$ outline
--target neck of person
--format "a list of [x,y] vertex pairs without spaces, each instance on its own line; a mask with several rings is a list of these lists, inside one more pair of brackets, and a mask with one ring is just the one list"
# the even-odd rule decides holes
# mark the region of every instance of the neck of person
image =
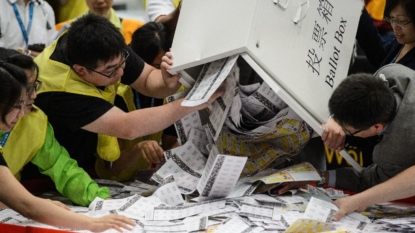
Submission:
[[31,0],[24,0],[25,5],[26,7]]
[[402,57],[411,50],[415,47],[415,43],[411,43],[409,44],[404,44],[402,49],[400,53],[401,53],[400,56],[401,57]]
[[[111,11],[109,9],[108,11],[105,15],[97,14],[98,15],[99,15],[109,20],[111,15]],[[96,14],[90,11],[88,12],[94,14]]]

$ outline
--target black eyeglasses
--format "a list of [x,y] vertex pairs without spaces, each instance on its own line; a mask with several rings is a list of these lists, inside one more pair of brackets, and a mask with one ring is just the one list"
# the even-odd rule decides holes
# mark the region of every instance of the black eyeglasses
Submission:
[[112,77],[124,64],[129,56],[128,50],[127,52],[125,49],[124,56],[124,57],[118,66],[108,75],[97,71],[88,67],[84,66],[86,68],[89,70],[99,74],[108,78],[109,79],[113,78]]
[[404,27],[412,22],[411,20],[407,21],[394,20],[389,17],[385,17],[384,20],[390,24],[393,25],[391,24],[395,24],[397,26],[401,28],[406,28]]
[[36,92],[39,91],[42,85],[42,81],[38,80],[37,79],[33,85],[29,85],[27,88],[27,95],[30,96],[32,95],[35,90]]
[[367,129],[361,129],[356,131],[352,133],[348,130],[343,127],[342,128],[343,130],[347,136],[353,136],[365,130]]
[[19,104],[20,105],[12,105],[5,102],[0,101],[0,103],[2,103],[6,105],[10,106],[14,108],[19,109],[19,111],[22,111],[26,105],[26,102],[23,100],[21,100]]

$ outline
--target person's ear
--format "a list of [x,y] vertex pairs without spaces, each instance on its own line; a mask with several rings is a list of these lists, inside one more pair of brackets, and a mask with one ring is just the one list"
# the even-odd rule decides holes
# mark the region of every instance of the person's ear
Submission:
[[378,123],[372,126],[375,128],[377,134],[379,134],[383,131],[384,127],[384,124],[380,123]]
[[81,78],[86,76],[88,72],[87,68],[86,68],[83,66],[76,64],[75,63],[72,67],[74,70]]

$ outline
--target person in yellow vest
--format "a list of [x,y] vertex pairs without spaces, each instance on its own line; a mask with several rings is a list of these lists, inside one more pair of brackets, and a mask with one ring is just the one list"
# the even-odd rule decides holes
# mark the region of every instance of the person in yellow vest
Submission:
[[[172,42],[166,28],[163,24],[154,22],[148,22],[133,33],[131,43],[129,45],[135,53],[141,57],[146,63],[150,64],[154,67],[159,69],[162,62],[163,55],[168,51],[171,46]],[[161,144],[164,150],[170,149],[177,144],[177,134],[174,128],[174,124],[163,131],[162,135],[158,135],[161,137]],[[163,100],[142,95],[138,95],[136,99],[140,102],[137,105],[141,106],[141,108],[145,108],[155,106],[160,106],[165,103]],[[184,91],[184,86],[181,86],[178,91]]]
[[[163,98],[176,92],[180,85],[179,81],[180,75],[172,75],[166,71],[172,67],[172,54],[168,51],[162,58],[161,69],[157,69],[147,64],[126,45],[122,36],[118,29],[106,19],[94,14],[87,14],[72,23],[71,27],[58,39],[44,50],[35,60],[40,69],[39,78],[43,83],[35,103],[45,112],[55,130],[56,138],[68,151],[71,156],[77,160],[80,166],[87,170],[94,167],[95,161],[95,154],[105,160],[110,162],[113,169],[122,169],[125,163],[133,163],[138,159],[139,155],[129,154],[123,155],[123,160],[118,160],[121,154],[117,138],[132,139],[161,131],[183,117],[194,111],[203,109],[209,105],[225,91],[221,88],[211,97],[207,103],[192,107],[181,106],[183,99],[178,100],[162,106],[125,112],[113,105],[119,83],[128,85],[143,95],[159,98]],[[152,163],[159,163],[163,158],[150,158]]]
[[[8,137],[4,137],[5,132],[13,131],[24,115],[27,83],[27,77],[23,70],[11,64],[0,62],[0,132],[4,133],[0,138],[1,142],[0,151],[0,181],[1,185],[0,192],[0,202],[26,217],[42,223],[59,227],[83,230],[89,230],[95,232],[100,232],[112,228],[121,232],[121,228],[132,230],[130,226],[136,225],[133,221],[123,216],[113,214],[98,218],[92,218],[87,216],[72,212],[65,206],[62,203],[43,199],[34,196],[23,187],[13,175],[9,168],[9,164],[3,156],[7,156],[5,149],[3,144],[8,141]],[[32,140],[36,140],[35,135],[30,135]]]
[[71,19],[76,18],[80,16],[86,11],[88,10],[88,7],[85,1],[86,0],[60,0],[61,4],[61,6],[59,10],[59,14],[57,18],[58,19],[57,21],[58,23],[67,21]]
[[[38,79],[38,67],[31,57],[21,54],[14,50],[0,48],[0,60],[6,61],[23,69],[26,73],[29,85],[27,92],[26,106],[24,108],[25,116],[21,118],[11,132],[0,132],[0,137],[9,137],[3,146],[4,157],[12,174],[20,181],[22,168],[30,162],[37,166],[41,173],[47,175],[52,178],[58,191],[78,205],[87,206],[97,197],[105,199],[111,197],[108,188],[104,187],[100,188],[82,168],[78,167],[77,162],[70,158],[67,151],[55,139],[52,126],[48,123],[47,116],[40,109],[33,105],[36,95],[36,90],[40,89],[42,83]],[[17,146],[24,143],[24,147]]]
[[[148,22],[133,33],[132,40],[129,47],[146,62],[154,67],[159,69],[162,62],[162,56],[170,49],[171,45],[166,28],[160,23]],[[127,140],[119,140],[120,147],[130,151],[130,153],[141,154],[143,158],[156,157],[163,157],[164,150],[170,149],[174,146],[178,146],[177,139],[177,134],[173,124],[163,131],[135,139],[131,141]],[[144,180],[149,177],[141,176],[148,171],[149,166],[145,167],[145,161],[138,160],[135,164],[129,163],[130,167],[126,168],[121,172],[116,172],[104,165],[104,160],[97,158],[96,171],[100,178],[115,180],[119,181],[130,180],[136,176]],[[163,99],[156,98],[143,95],[135,91],[132,92],[130,98],[135,101],[130,104],[125,95],[121,95],[118,90],[118,94],[115,100],[115,105],[124,111],[133,111],[137,109],[141,109],[160,106],[164,103]],[[182,86],[178,91],[183,91]],[[121,153],[125,153],[124,149]],[[151,161],[147,159],[147,162]],[[119,97],[124,96],[124,98]]]
[[[113,0],[82,0],[86,2],[87,8],[83,11],[83,15],[90,13],[96,14],[105,17],[117,27],[123,35],[126,43],[129,44],[131,41],[132,33],[144,24],[144,22],[138,20],[125,18],[123,19],[119,18],[114,9],[112,8],[113,4]],[[71,24],[75,20],[80,16],[77,16],[57,24],[55,29],[61,32]]]

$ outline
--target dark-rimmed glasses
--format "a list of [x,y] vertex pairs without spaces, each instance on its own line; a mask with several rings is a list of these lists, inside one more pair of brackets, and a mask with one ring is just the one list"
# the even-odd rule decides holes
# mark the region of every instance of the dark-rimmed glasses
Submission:
[[129,54],[127,50],[125,50],[124,53],[124,57],[118,66],[108,75],[105,74],[97,71],[88,67],[84,66],[86,68],[89,70],[99,74],[108,78],[109,79],[113,78],[112,77],[124,64],[129,56]]
[[361,129],[354,132],[353,133],[343,127],[342,128],[343,130],[347,136],[353,136],[365,130],[367,129]]
[[399,27],[401,28],[405,28],[405,26],[413,22],[410,20],[408,21],[394,20],[389,17],[385,17],[384,20],[390,24],[392,24],[390,25],[394,24]]
[[30,96],[32,95],[35,90],[36,92],[39,91],[42,85],[42,81],[38,80],[37,79],[33,85],[29,85],[27,88],[27,95]]
[[0,101],[0,103],[2,103],[6,105],[10,106],[14,108],[19,109],[19,111],[22,111],[26,105],[26,101],[22,100],[21,100],[19,104],[20,105],[15,105],[9,104],[5,102]]

